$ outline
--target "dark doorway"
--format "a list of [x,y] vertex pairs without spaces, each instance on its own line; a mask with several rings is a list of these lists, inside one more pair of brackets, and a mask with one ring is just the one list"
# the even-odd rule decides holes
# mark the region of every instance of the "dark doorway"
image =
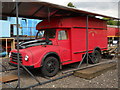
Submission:
[[10,29],[11,32],[10,33],[11,37],[15,36],[13,35],[14,29],[14,25],[11,24]]

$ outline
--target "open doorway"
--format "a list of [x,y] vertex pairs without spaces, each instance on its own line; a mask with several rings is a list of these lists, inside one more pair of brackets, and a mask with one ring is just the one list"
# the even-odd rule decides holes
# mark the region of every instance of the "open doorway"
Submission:
[[12,23],[10,26],[10,36],[13,37],[14,36],[13,31],[14,33],[14,25]]

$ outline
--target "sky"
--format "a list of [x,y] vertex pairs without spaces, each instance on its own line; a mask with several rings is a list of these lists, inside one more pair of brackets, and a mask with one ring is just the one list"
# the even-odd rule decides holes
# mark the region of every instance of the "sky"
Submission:
[[41,0],[44,1],[52,3],[61,5],[66,6],[68,6],[66,5],[70,2],[72,2],[74,6],[78,9],[87,11],[96,13],[100,14],[114,17],[118,17],[119,16],[118,13],[118,2],[120,2],[120,0]]

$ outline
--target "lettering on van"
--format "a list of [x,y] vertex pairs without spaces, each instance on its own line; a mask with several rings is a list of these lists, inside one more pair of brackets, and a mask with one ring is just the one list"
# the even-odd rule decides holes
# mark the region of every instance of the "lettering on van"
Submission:
[[92,36],[96,36],[94,35],[97,34],[97,32],[95,31],[90,31],[88,32],[92,34]]

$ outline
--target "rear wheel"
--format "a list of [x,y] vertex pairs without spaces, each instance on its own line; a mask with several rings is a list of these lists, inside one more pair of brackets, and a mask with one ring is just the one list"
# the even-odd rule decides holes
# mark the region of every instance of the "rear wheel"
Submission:
[[96,50],[91,54],[90,55],[91,58],[89,60],[90,63],[94,64],[98,63],[101,59],[101,53],[97,50]]
[[44,62],[42,67],[41,68],[41,72],[43,76],[46,76],[51,77],[56,75],[59,70],[59,63],[58,59],[55,59],[57,58],[50,56],[52,57],[47,57]]

